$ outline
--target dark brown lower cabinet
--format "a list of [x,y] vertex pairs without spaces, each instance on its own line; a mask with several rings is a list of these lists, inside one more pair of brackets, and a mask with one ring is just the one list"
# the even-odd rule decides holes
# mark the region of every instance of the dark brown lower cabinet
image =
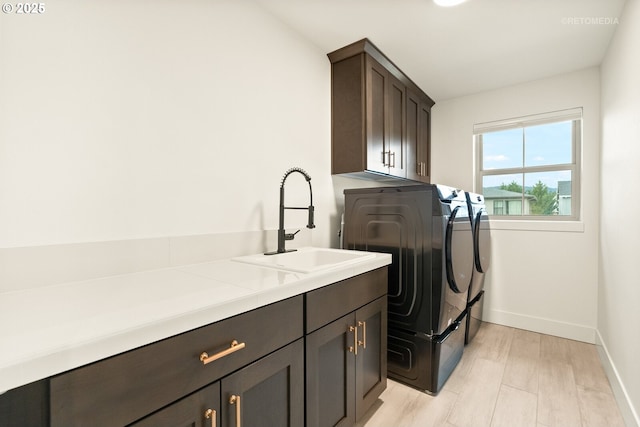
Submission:
[[387,368],[386,360],[387,322],[387,300],[384,296],[350,313],[307,335],[306,361],[307,391],[307,427],[338,427],[353,426],[375,402],[386,386]]
[[190,331],[0,394],[0,427],[221,427],[308,427],[352,426],[372,405],[386,386],[387,328],[387,266]]

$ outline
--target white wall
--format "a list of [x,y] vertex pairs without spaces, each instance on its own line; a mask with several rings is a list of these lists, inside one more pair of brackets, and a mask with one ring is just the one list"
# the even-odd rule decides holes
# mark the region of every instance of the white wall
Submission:
[[640,425],[640,365],[637,358],[640,353],[640,311],[638,307],[640,292],[638,269],[640,250],[640,225],[633,214],[640,209],[640,199],[636,196],[640,175],[640,58],[637,54],[640,50],[640,0],[627,0],[620,23],[602,66],[602,129],[601,182],[600,267],[598,309],[598,326],[599,338],[610,360],[612,371],[618,377],[631,408],[627,417],[627,424],[631,425],[630,417],[636,425]]
[[484,317],[487,321],[594,343],[597,314],[598,215],[600,122],[599,99],[599,69],[594,68],[550,78],[437,103],[433,111],[432,156],[433,181],[466,189],[474,189],[474,158],[472,132],[474,124],[577,107],[584,107],[582,159],[582,213],[580,222],[550,224],[541,227],[533,223],[519,222],[493,221],[492,240],[492,267],[486,278],[486,295]]
[[[337,216],[330,170],[330,64],[324,53],[252,3],[229,0],[163,0],[105,1],[59,0],[46,3],[45,14],[34,16],[0,14],[0,247],[5,255],[14,248],[163,237],[272,230],[278,227],[278,190],[283,173],[292,166],[303,167],[312,177],[317,228],[312,232],[305,229],[306,215],[302,212],[287,211],[287,228],[304,228],[298,237],[319,246],[336,245]],[[302,176],[295,174],[287,180],[287,204],[308,206],[308,188]]]

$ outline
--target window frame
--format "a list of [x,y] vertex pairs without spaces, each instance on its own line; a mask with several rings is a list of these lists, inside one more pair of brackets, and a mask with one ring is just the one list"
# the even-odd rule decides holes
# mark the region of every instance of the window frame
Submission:
[[[492,215],[493,219],[509,221],[541,221],[545,222],[554,221],[580,221],[581,217],[580,209],[581,189],[580,181],[581,163],[583,109],[579,107],[570,109],[477,124],[473,125],[473,140],[475,156],[474,185],[474,192],[483,193],[483,180],[484,176],[514,174],[523,176],[523,197],[522,202],[524,207],[524,174],[532,173],[562,171],[571,171],[571,215]],[[528,127],[561,122],[572,121],[571,163],[555,164],[540,166],[525,166],[523,161],[522,167],[517,167],[483,170],[483,146],[482,135],[486,133],[512,129],[524,129]]]

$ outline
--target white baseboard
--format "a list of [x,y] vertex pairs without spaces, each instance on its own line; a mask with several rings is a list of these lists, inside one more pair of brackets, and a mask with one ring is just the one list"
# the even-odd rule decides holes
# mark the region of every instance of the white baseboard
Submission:
[[600,331],[596,331],[596,346],[601,360],[615,397],[624,420],[627,427],[640,427],[640,417],[633,406],[622,381],[599,332]]
[[595,344],[595,329],[591,327],[554,320],[498,310],[487,310],[486,305],[483,314],[483,320],[488,322],[502,325],[536,332],[584,342],[588,343]]

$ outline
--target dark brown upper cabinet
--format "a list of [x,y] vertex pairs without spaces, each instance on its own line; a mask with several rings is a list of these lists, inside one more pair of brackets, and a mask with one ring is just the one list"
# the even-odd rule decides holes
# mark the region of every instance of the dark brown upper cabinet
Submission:
[[332,67],[332,174],[351,174],[384,177],[398,177],[423,182],[430,182],[430,114],[434,101],[428,96],[366,38],[328,54]]

